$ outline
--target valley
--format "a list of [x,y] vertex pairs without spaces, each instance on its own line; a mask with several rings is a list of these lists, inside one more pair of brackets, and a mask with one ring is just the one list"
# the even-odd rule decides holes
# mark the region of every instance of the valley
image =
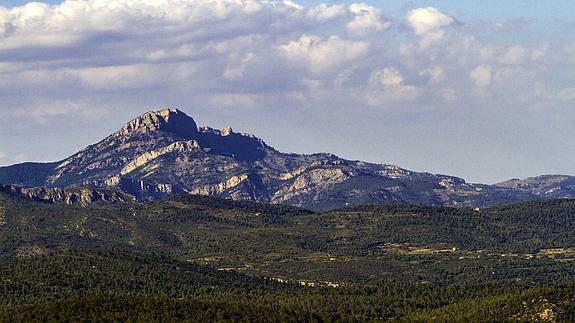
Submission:
[[[551,310],[555,319],[572,317],[573,282],[575,278],[574,200],[535,201],[475,211],[471,209],[415,206],[365,206],[315,212],[293,207],[188,195],[178,195],[152,202],[113,203],[102,201],[84,207],[36,202],[2,192],[0,202],[6,223],[0,227],[0,291],[0,315],[28,315],[30,309],[40,317],[58,308],[65,308],[73,313],[87,305],[116,307],[125,304],[151,315],[144,307],[158,303],[169,308],[182,305],[185,315],[245,315],[254,319],[261,308],[270,313],[270,321],[287,311],[291,314],[285,320],[316,316],[322,320],[348,319],[369,321],[384,318],[422,319],[430,315],[443,318],[492,319],[497,320],[531,316]],[[427,294],[449,293],[430,303],[420,297]],[[341,302],[354,302],[354,306],[342,310]],[[242,309],[235,313],[229,302]],[[199,278],[185,273],[202,272]],[[129,315],[123,310],[116,310],[118,315]],[[524,300],[535,300],[525,307]],[[461,311],[469,306],[475,311]],[[22,305],[5,307],[16,302]],[[176,310],[164,315],[176,315]]]

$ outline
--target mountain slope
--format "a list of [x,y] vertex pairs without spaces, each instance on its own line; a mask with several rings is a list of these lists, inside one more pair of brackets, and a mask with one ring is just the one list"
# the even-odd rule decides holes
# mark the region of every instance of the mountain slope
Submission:
[[343,159],[331,154],[302,155],[281,153],[252,135],[236,133],[230,128],[219,130],[206,127],[198,127],[193,119],[175,108],[147,113],[131,121],[118,131],[96,144],[90,146],[60,162],[44,164],[24,164],[0,168],[0,183],[30,187],[35,186],[58,187],[83,187],[118,190],[132,195],[141,200],[149,200],[176,193],[209,195],[266,202],[288,204],[310,208],[331,208],[360,204],[413,204],[459,206],[485,206],[539,198],[533,191],[505,184],[494,186],[466,183],[462,178],[409,171],[393,165],[382,165]]
[[27,187],[40,186],[45,185],[47,178],[57,165],[57,163],[24,163],[5,167],[0,167],[0,183],[12,184]]
[[543,175],[545,176],[531,177],[524,179],[514,179],[501,183],[496,184],[496,186],[504,188],[509,188],[533,194],[538,197],[553,198],[573,198],[575,195],[575,177],[563,175]]

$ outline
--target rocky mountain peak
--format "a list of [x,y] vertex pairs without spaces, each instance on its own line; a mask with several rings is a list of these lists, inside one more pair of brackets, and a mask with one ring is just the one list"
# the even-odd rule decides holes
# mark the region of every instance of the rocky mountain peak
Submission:
[[161,131],[176,134],[184,138],[189,139],[193,138],[198,132],[197,125],[193,119],[178,109],[164,109],[157,111],[151,111],[146,113],[141,116],[134,119],[127,123],[118,133],[119,135],[124,136],[134,134],[142,134]]

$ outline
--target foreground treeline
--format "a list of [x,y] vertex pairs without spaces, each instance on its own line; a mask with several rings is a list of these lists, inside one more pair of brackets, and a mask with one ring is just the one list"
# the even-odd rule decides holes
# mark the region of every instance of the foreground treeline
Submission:
[[97,252],[71,252],[66,252],[10,261],[0,266],[0,321],[7,321],[202,321],[298,321],[365,321],[387,319],[422,320],[441,318],[452,320],[494,320],[513,319],[528,320],[546,318],[567,321],[575,321],[575,281],[536,284],[505,281],[486,283],[472,282],[452,284],[434,283],[429,284],[374,281],[337,288],[296,286],[230,272],[225,272],[172,259],[168,257],[119,251]]

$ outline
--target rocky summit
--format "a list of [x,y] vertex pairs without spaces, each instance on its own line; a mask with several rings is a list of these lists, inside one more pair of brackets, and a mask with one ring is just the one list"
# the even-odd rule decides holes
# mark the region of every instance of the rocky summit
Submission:
[[[495,185],[471,184],[458,177],[410,171],[397,166],[347,160],[325,153],[307,155],[282,153],[269,146],[262,140],[252,135],[234,132],[231,128],[220,130],[207,127],[198,127],[191,117],[176,109],[164,109],[145,114],[129,122],[114,134],[61,161],[53,163],[26,163],[0,168],[0,183],[22,187],[67,188],[85,188],[120,192],[118,196],[130,195],[139,200],[151,200],[172,194],[196,194],[292,205],[315,209],[326,209],[361,204],[411,204],[480,207],[551,196],[570,197],[575,196],[574,179],[568,176],[554,176],[523,181],[515,180]],[[84,197],[83,204],[90,200]]]

